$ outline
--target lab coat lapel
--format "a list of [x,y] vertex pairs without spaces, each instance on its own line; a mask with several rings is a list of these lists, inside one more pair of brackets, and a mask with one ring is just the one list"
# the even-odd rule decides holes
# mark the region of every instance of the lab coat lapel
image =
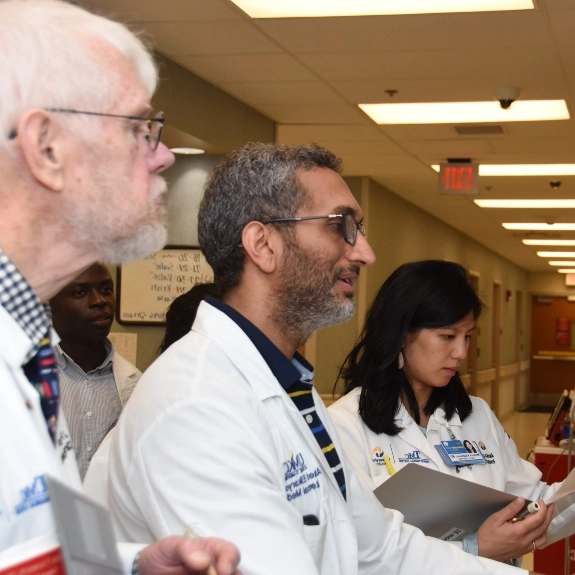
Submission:
[[[403,428],[399,433],[399,437],[411,446],[412,450],[418,450],[421,454],[434,461],[436,460],[436,454],[431,451],[436,451],[434,447],[429,444],[426,437],[419,428],[417,424],[409,414],[403,405],[402,405],[396,419],[399,426]],[[401,457],[405,454],[395,454]]]
[[[236,367],[246,378],[250,385],[261,401],[276,398],[282,401],[290,418],[316,457],[324,475],[329,478],[333,486],[339,492],[339,487],[329,465],[312,432],[299,411],[277,380],[262,357],[246,334],[236,323],[223,313],[207,303],[203,301],[199,306],[193,329],[208,336],[219,344]],[[316,408],[333,441],[336,432],[326,421],[329,417],[318,394],[314,390],[313,395]],[[342,459],[343,453],[338,448],[338,454]]]

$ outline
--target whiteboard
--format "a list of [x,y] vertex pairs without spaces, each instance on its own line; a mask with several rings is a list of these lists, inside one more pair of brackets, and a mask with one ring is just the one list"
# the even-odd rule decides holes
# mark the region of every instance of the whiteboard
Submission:
[[199,283],[213,282],[213,272],[199,248],[170,248],[158,251],[147,258],[125,265],[118,266],[118,273],[117,321],[123,324],[164,324],[166,311],[173,300]]

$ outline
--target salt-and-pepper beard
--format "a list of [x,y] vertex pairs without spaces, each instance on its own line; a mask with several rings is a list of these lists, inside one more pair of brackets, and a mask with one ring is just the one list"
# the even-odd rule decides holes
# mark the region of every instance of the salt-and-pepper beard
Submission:
[[276,301],[272,316],[274,320],[284,331],[297,334],[303,344],[316,330],[347,321],[354,315],[355,307],[351,294],[347,297],[338,296],[334,291],[339,275],[347,273],[359,274],[359,269],[356,265],[347,268],[325,269],[325,264],[289,241],[285,240],[285,258],[280,277],[281,284],[276,293]]

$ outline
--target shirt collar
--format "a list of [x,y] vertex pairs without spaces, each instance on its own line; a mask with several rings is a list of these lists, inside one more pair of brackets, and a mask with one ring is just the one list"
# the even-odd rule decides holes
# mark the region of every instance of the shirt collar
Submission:
[[[251,341],[267,364],[274,375],[282,387],[287,390],[296,382],[300,380],[302,376],[302,371],[276,347],[266,335],[247,319],[237,311],[217,298],[207,297],[205,301],[226,315],[240,327]],[[296,351],[293,359],[303,366],[308,372],[313,372],[313,366],[308,362]]]
[[42,339],[48,334],[51,322],[51,312],[48,304],[43,305],[37,295],[5,253],[0,248],[0,303],[31,340],[32,345],[25,358],[25,362],[31,359],[40,349]]
[[[57,344],[54,348],[55,359],[59,367],[64,370],[69,363],[77,365],[73,359],[69,355],[65,353],[60,344]],[[112,365],[114,357],[114,351],[113,346],[110,340],[106,339],[105,345],[106,351],[106,356],[102,364],[93,370],[94,372],[102,371]],[[80,370],[79,366],[77,366]]]

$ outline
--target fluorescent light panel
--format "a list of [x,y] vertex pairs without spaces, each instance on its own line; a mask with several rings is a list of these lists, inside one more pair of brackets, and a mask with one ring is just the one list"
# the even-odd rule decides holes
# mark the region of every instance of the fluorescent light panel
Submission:
[[[566,274],[575,273],[575,268],[560,268],[556,271],[559,273],[563,273]],[[572,297],[574,296],[569,296]],[[569,300],[572,301],[574,300]]]
[[177,147],[175,148],[170,148],[170,152],[171,150],[174,154],[187,155],[197,155],[204,154],[205,150],[199,148],[181,147]]
[[549,261],[548,264],[552,266],[560,266],[558,267],[565,266],[573,266],[575,265],[575,261]]
[[523,239],[522,241],[525,245],[538,246],[575,246],[575,240],[549,240],[527,239]]
[[512,230],[521,230],[544,231],[575,231],[575,223],[545,224],[547,223],[502,223],[502,225],[505,229]]
[[[575,164],[497,164],[493,165],[487,164],[481,164],[479,167],[479,176],[566,176],[575,175]],[[430,166],[438,173],[440,168],[438,164],[435,164]]]
[[536,256],[543,257],[562,257],[571,258],[571,257],[575,258],[575,252],[571,252],[551,251],[538,251]]
[[513,103],[509,109],[502,109],[497,101],[469,102],[404,103],[386,104],[359,104],[360,108],[378,124],[442,124],[494,122],[566,120],[570,117],[564,100],[521,100]]
[[280,18],[379,15],[464,12],[502,11],[511,10],[525,10],[534,8],[533,0],[458,0],[436,0],[432,2],[426,0],[280,0],[231,0],[252,18]]
[[477,199],[473,201],[481,208],[575,208],[575,199],[557,200],[523,200],[501,199]]

